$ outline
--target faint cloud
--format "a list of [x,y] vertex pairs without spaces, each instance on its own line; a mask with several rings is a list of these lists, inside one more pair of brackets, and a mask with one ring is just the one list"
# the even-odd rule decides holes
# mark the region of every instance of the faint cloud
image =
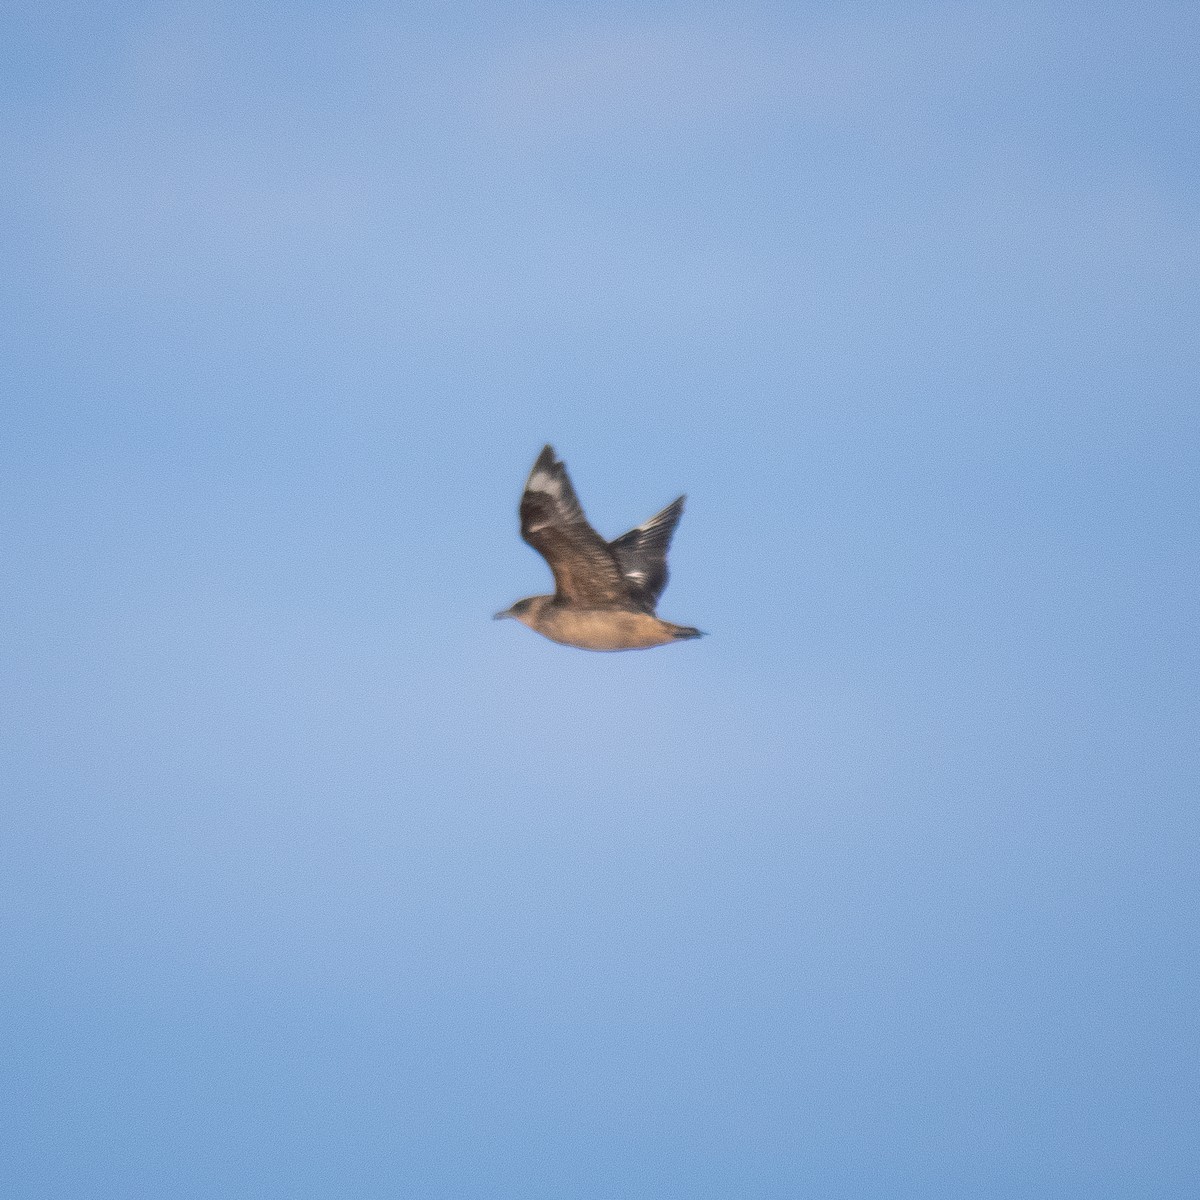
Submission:
[[598,25],[550,38],[535,38],[511,46],[486,70],[483,89],[497,128],[516,138],[571,137],[633,137],[705,128],[723,134],[731,123],[784,119],[843,125],[869,119],[885,127],[904,119],[911,104],[960,85],[987,46],[987,31],[976,25],[897,19],[816,20],[772,30],[688,22],[652,22]]
[[126,45],[124,86],[145,102],[174,105],[183,97],[209,91],[220,78],[230,49],[230,31],[228,21],[222,19],[218,8],[211,5],[176,3],[149,10],[144,21],[132,29]]
[[[1114,314],[1157,293],[1179,295],[1195,257],[1196,213],[1159,193],[1160,180],[1092,147],[1088,176],[1050,154],[1061,113],[1058,61],[1067,51],[1060,19],[1032,14],[913,13],[726,23],[710,18],[619,19],[433,38],[394,15],[356,14],[337,24],[311,16],[272,24],[220,6],[179,4],[153,10],[129,34],[104,106],[64,108],[42,133],[7,132],[25,213],[34,213],[47,261],[74,283],[188,303],[236,299],[322,306],[368,326],[471,337],[476,331],[632,321],[639,327],[725,327],[747,321],[844,330],[908,324],[921,296],[941,324],[948,288],[958,314],[976,312],[990,328],[1010,319],[1014,297],[1033,314],[1086,312],[1102,298]],[[1028,76],[1054,83],[1029,100],[1017,84]]]

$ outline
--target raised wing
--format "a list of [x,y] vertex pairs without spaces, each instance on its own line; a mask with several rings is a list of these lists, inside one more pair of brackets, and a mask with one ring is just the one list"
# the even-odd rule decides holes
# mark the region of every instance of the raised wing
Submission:
[[552,447],[547,445],[536,460],[520,503],[521,537],[543,556],[554,573],[557,600],[582,607],[629,606],[631,602],[628,588],[612,551],[586,520],[563,464],[557,460]]
[[681,496],[649,520],[610,543],[608,548],[614,555],[633,602],[652,614],[669,578],[666,562],[666,556],[670,541],[683,510],[685,497]]

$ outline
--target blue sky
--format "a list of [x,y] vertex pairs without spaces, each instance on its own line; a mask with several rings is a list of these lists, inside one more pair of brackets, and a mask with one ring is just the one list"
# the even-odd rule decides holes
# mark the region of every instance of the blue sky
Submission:
[[[8,5],[0,22],[0,459],[3,939],[3,1194],[58,1198],[215,1197],[1192,1197],[1197,1189],[1197,456],[1200,24],[1191,5],[457,5],[55,4]],[[546,440],[565,458],[593,523],[611,538],[688,491],[661,614],[712,636],[640,655],[586,655],[489,615],[548,584],[546,568],[516,537],[520,483]]]

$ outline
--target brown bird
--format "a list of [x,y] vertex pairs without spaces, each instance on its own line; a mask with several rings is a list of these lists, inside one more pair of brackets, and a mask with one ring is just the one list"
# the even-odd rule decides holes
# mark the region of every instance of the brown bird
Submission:
[[555,577],[556,593],[522,599],[506,610],[495,614],[496,619],[513,617],[553,641],[589,650],[608,651],[645,648],[702,636],[699,630],[666,622],[655,616],[655,607],[668,579],[665,554],[684,505],[683,495],[643,524],[607,544],[587,522],[564,466],[547,444],[533,466],[520,503],[521,537],[544,557]]

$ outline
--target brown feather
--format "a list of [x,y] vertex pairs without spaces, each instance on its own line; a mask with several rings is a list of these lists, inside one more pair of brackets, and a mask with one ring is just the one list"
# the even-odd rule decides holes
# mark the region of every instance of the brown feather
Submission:
[[584,608],[623,607],[631,603],[628,587],[613,552],[587,521],[562,462],[556,461],[552,448],[547,446],[537,460],[527,482],[520,506],[521,537],[544,557],[553,572],[556,585],[556,601]]

